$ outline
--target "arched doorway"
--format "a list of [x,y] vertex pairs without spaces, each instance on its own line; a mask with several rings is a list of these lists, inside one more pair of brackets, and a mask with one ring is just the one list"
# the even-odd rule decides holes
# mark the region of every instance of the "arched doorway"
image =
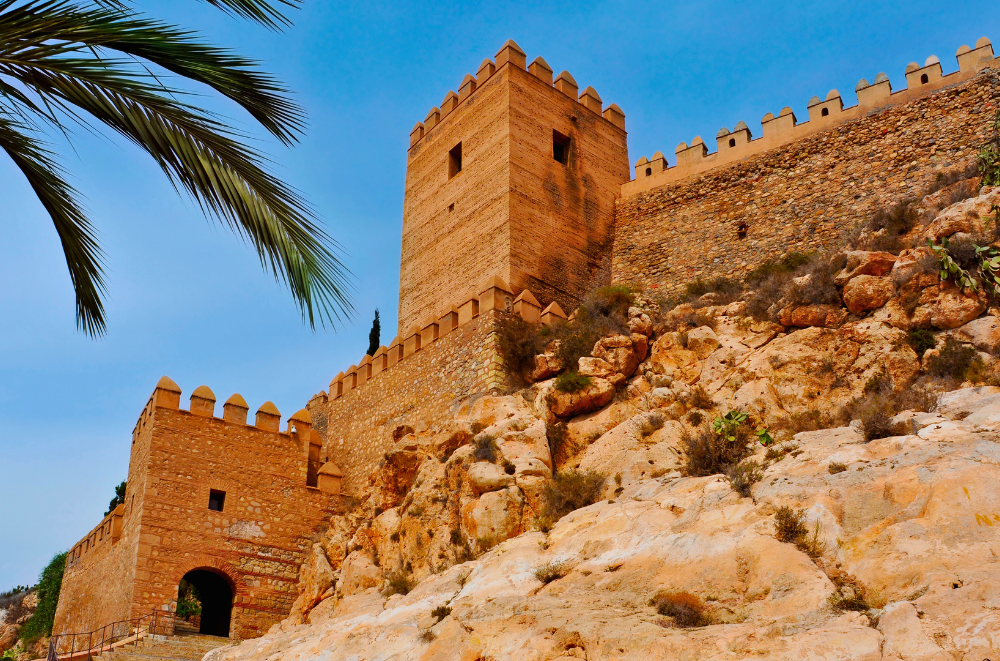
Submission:
[[197,624],[198,631],[203,634],[225,637],[229,636],[233,597],[233,589],[226,577],[210,569],[195,569],[185,574],[179,585],[177,615]]

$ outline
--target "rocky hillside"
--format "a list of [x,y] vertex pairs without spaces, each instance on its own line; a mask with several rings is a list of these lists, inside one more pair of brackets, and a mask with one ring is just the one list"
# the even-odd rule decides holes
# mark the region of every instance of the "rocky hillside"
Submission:
[[34,614],[39,602],[37,592],[29,588],[21,588],[0,595],[0,658],[28,659],[38,657],[38,653],[32,654],[30,650],[26,650],[19,640],[22,627]]
[[[712,291],[673,309],[649,296],[630,294],[626,305],[585,304],[566,328],[523,343],[529,349],[523,375],[530,384],[512,394],[468,401],[449,423],[399,426],[396,440],[353,507],[335,518],[303,567],[294,612],[265,637],[209,653],[208,661],[255,659],[581,659],[996,659],[1000,653],[1000,388],[993,386],[1000,322],[989,310],[989,274],[960,265],[977,287],[939,276],[940,253],[914,246],[931,229],[935,239],[980,231],[998,190],[985,188],[980,195],[937,208],[925,198],[919,222],[865,228],[851,240],[872,249],[855,249],[773,273],[741,292]],[[573,353],[589,325],[603,330],[580,356]],[[956,217],[954,233],[939,229]]]

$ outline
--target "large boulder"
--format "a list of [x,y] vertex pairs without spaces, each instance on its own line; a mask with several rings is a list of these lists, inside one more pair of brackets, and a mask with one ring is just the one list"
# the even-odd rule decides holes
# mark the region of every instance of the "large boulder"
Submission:
[[477,541],[480,547],[490,546],[515,536],[521,532],[522,513],[524,498],[519,488],[512,486],[501,490],[485,493],[477,499],[470,499],[463,502],[461,516],[462,526],[469,539]]
[[836,328],[843,324],[848,315],[848,311],[843,308],[825,304],[812,304],[808,305],[797,305],[784,308],[779,315],[779,320],[782,325],[802,328],[815,327]]
[[514,484],[514,477],[505,473],[502,469],[494,464],[486,462],[476,462],[468,470],[467,477],[473,492],[477,496],[484,493],[503,489]]
[[553,386],[547,389],[546,395],[549,411],[557,416],[565,418],[596,410],[608,404],[614,398],[615,388],[608,379],[592,377],[589,385],[576,392],[564,392],[557,389]]
[[973,320],[954,330],[953,335],[961,341],[970,343],[985,352],[994,353],[1000,348],[1000,321],[995,316],[987,315]]
[[984,231],[984,222],[991,214],[991,209],[994,204],[1000,203],[1000,187],[984,187],[978,196],[958,202],[941,211],[924,232],[925,237],[938,240],[960,232],[964,233],[977,234]]
[[897,260],[896,256],[886,252],[864,251],[846,251],[845,255],[847,262],[845,268],[835,276],[835,284],[842,287],[856,277],[864,275],[875,276],[883,276],[889,274]]
[[338,592],[345,597],[350,596],[378,586],[381,578],[381,574],[379,569],[364,551],[358,550],[349,554],[345,561],[344,560]]
[[702,326],[688,331],[687,340],[687,349],[691,351],[700,359],[705,359],[716,349],[722,345],[713,329],[707,326]]
[[955,329],[968,323],[984,312],[988,306],[988,301],[982,293],[969,290],[961,291],[952,281],[947,281],[940,284],[937,300],[931,305],[931,322],[934,327],[940,329]]
[[615,372],[628,377],[634,373],[638,365],[639,360],[635,353],[631,336],[625,335],[611,335],[599,340],[592,351],[592,356],[603,360],[612,365]]
[[848,281],[843,290],[843,299],[848,309],[856,315],[862,315],[866,312],[880,308],[891,298],[895,290],[891,277],[868,275],[858,275]]

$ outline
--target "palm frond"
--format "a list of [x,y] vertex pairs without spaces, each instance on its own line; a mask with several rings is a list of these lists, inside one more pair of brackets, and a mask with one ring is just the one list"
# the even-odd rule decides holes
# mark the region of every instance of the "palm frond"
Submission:
[[[201,0],[220,9],[229,15],[254,21],[272,30],[279,30],[290,25],[291,21],[285,16],[279,5],[290,8],[298,8],[303,0],[280,0],[276,3],[272,3],[265,0]],[[96,0],[99,4],[113,9],[126,10],[130,4],[125,0]]]
[[34,0],[2,14],[0,49],[0,65],[7,61],[26,64],[79,53],[86,49],[110,50],[145,60],[187,79],[207,85],[240,105],[266,129],[285,144],[294,143],[304,127],[304,112],[287,98],[289,91],[273,77],[261,71],[257,62],[224,49],[203,43],[191,32],[157,21],[137,16],[130,11],[117,11],[99,7],[82,8],[65,0]]
[[5,114],[0,114],[0,145],[23,174],[52,219],[63,248],[75,292],[77,326],[89,335],[96,337],[105,334],[106,322],[102,299],[105,289],[101,254],[92,225],[77,200],[77,192],[64,180],[62,170],[48,150],[29,132],[29,127]]

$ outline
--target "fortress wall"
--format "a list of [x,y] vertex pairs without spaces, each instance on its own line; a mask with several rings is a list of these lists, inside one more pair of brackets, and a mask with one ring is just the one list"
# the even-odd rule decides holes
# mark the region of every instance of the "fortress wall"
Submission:
[[812,136],[749,158],[621,199],[617,206],[615,245],[612,258],[613,279],[617,282],[636,282],[655,290],[671,292],[696,279],[742,275],[765,260],[792,251],[814,251],[838,245],[842,232],[877,209],[922,193],[940,172],[974,155],[987,137],[1000,96],[1000,73],[988,70],[965,82],[901,104],[875,110]]

